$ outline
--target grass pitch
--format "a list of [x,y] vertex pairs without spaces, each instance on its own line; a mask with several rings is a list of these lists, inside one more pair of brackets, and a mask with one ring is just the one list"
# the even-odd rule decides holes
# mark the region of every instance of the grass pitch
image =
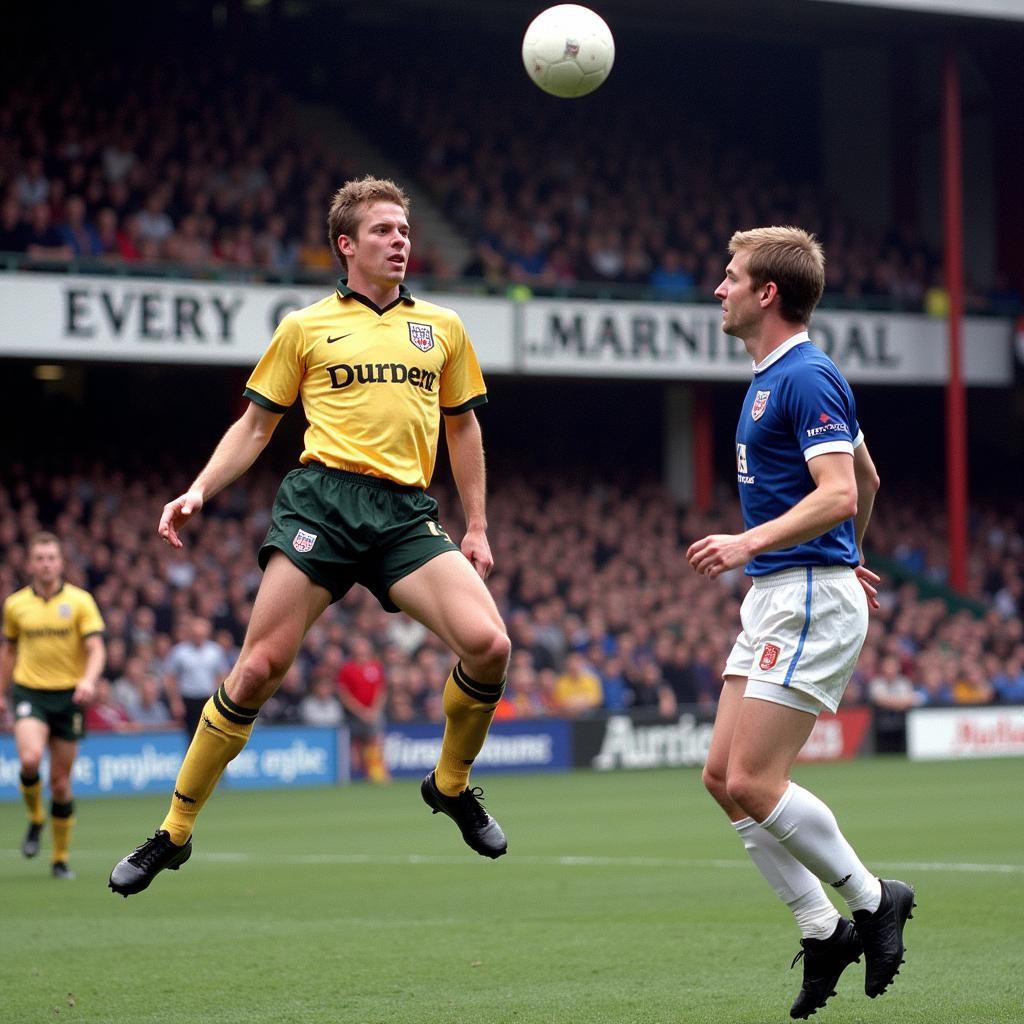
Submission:
[[[105,888],[110,866],[156,828],[166,807],[164,797],[81,800],[72,861],[78,880],[58,883],[48,873],[48,832],[40,858],[25,862],[16,851],[25,826],[21,805],[0,804],[0,809],[0,1013],[1,1024],[72,1021],[82,1024],[464,1024],[703,1024],[783,1023],[800,983],[800,967],[788,969],[799,942],[792,920],[747,859],[739,841],[703,791],[696,770],[483,778],[488,804],[510,835],[510,854],[488,862],[465,847],[450,820],[428,814],[414,783],[251,793],[222,790],[201,817],[193,859],[178,872],[164,872],[147,892],[124,900]],[[863,965],[850,967],[828,1007],[812,1019],[825,1023],[1017,1024],[1024,1014],[1019,918],[1024,900],[1024,761],[922,764],[880,759],[839,765],[801,766],[795,777],[829,803],[861,856],[883,876],[903,878],[917,886],[919,907],[907,930],[908,962],[888,993],[873,1002],[863,995]]]

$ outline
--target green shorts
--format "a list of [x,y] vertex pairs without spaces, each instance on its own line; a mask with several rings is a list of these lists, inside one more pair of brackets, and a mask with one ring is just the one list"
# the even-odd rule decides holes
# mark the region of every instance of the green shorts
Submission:
[[264,570],[274,550],[280,550],[315,583],[327,589],[335,602],[344,596],[356,582],[366,587],[389,613],[401,610],[387,596],[392,585],[441,553],[459,550],[437,522],[437,502],[422,490],[382,479],[312,464],[292,471],[283,479],[274,502],[271,525],[259,553],[259,565]]
[[84,708],[73,700],[74,688],[57,690],[44,690],[22,686],[16,683],[12,686],[10,702],[16,722],[26,718],[35,718],[45,723],[49,728],[51,737],[69,741],[80,741],[85,735]]

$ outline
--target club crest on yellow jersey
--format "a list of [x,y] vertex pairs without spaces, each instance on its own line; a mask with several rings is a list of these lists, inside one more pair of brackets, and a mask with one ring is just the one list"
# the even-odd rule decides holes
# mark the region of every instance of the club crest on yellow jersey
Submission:
[[410,340],[415,347],[423,352],[427,352],[433,349],[435,343],[431,324],[419,323],[408,321],[408,327]]

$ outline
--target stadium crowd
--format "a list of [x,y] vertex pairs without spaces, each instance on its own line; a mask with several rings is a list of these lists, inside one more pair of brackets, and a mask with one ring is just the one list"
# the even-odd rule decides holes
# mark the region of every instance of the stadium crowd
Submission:
[[[417,67],[402,65],[376,91],[361,89],[365,126],[387,122],[394,159],[410,164],[409,177],[428,191],[473,250],[465,266],[451,266],[430,239],[418,238],[409,269],[410,276],[465,277],[493,291],[520,284],[538,292],[616,288],[622,294],[677,300],[709,297],[719,279],[726,240],[738,224],[798,223],[819,233],[829,254],[826,302],[943,313],[946,307],[936,254],[906,225],[879,232],[838,211],[820,183],[785,173],[767,155],[724,146],[723,133],[686,118],[666,129],[664,107],[606,109],[600,122],[583,119],[566,135],[559,106],[543,105],[525,119],[502,93],[445,95],[415,88]],[[331,193],[346,179],[365,171],[309,128],[300,104],[267,72],[241,71],[226,59],[197,68],[108,64],[68,81],[61,70],[5,89],[0,107],[0,253],[14,253],[31,263],[94,260],[161,272],[226,273],[258,277],[331,276],[335,271],[323,221]],[[970,309],[1010,313],[1024,308],[1021,298],[1001,277],[989,290],[971,289]]]
[[[691,572],[684,555],[690,541],[710,531],[738,527],[738,506],[731,502],[708,517],[678,506],[658,484],[592,477],[582,471],[566,478],[498,473],[488,512],[496,567],[489,583],[514,642],[508,687],[498,717],[572,716],[634,708],[668,719],[683,705],[714,705],[746,583],[740,570],[712,583]],[[188,484],[170,474],[134,474],[99,464],[57,477],[10,465],[0,479],[0,595],[23,586],[26,542],[39,528],[53,528],[65,542],[68,579],[92,591],[107,622],[108,662],[99,699],[88,715],[92,730],[170,727],[181,717],[174,670],[183,646],[216,645],[221,673],[227,670],[242,640],[259,577],[254,553],[265,531],[277,477],[258,469],[208,504],[181,552],[169,548],[154,532],[163,502]],[[1024,540],[1019,529],[1019,509],[979,510],[973,520],[969,587],[979,609],[951,612],[942,596],[923,598],[914,584],[886,585],[846,701],[897,711],[918,705],[1024,703]],[[358,586],[312,627],[296,663],[263,713],[263,721],[332,724],[343,720],[346,680],[379,681],[386,689],[385,715],[390,721],[441,720],[441,688],[449,670],[448,653],[426,630],[404,616],[387,614]],[[886,502],[877,512],[868,537],[872,548],[927,584],[944,582],[945,568],[939,534],[942,513],[918,495]],[[460,523],[451,488],[433,487],[447,525]]]

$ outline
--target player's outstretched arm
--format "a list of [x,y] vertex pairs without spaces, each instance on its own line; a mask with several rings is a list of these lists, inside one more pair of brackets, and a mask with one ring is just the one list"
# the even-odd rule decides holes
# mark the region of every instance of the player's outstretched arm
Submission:
[[179,531],[203,506],[205,502],[246,472],[266,446],[282,416],[251,402],[245,412],[225,433],[206,465],[186,492],[164,506],[157,532],[173,547],[182,548]]
[[475,413],[471,410],[460,414],[444,416],[446,437],[454,480],[463,505],[467,529],[460,548],[482,579],[486,579],[493,566],[493,559],[486,533],[486,476],[481,431]]

